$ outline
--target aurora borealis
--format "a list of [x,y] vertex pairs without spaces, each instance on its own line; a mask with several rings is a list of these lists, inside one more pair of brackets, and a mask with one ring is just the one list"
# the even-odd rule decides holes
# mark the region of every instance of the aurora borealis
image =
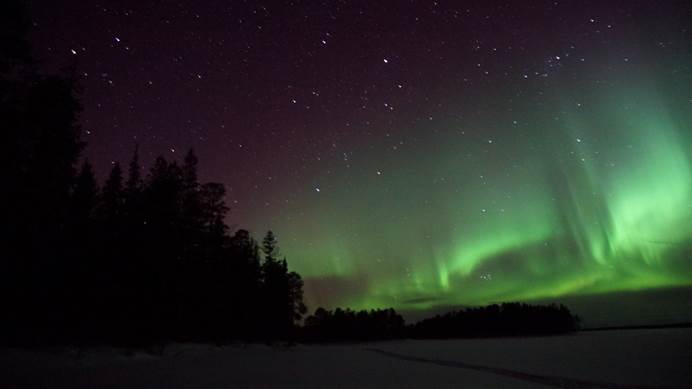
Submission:
[[116,5],[50,4],[36,1],[32,37],[37,56],[56,68],[73,63],[84,89],[83,135],[90,145],[86,152],[102,175],[113,160],[127,161],[137,143],[147,164],[159,153],[175,159],[188,147],[196,148],[204,178],[227,185],[230,226],[249,228],[257,237],[270,228],[278,235],[282,253],[305,280],[308,306],[393,307],[404,310],[640,290],[692,285],[692,44],[689,15],[692,6],[683,2],[533,2],[529,5],[492,2],[257,2],[253,4],[129,1]]
[[[632,85],[625,80],[611,79],[615,85],[593,90],[583,103],[564,103],[558,95],[555,100],[563,105],[563,118],[537,118],[520,133],[501,140],[477,139],[471,145],[453,140],[466,134],[444,134],[429,147],[437,152],[416,154],[403,161],[384,161],[383,174],[391,175],[384,189],[374,176],[357,183],[344,176],[327,181],[335,195],[319,194],[328,198],[315,206],[305,205],[306,223],[299,223],[298,236],[341,237],[347,231],[346,238],[328,238],[297,257],[307,259],[315,273],[354,281],[354,285],[345,285],[342,305],[426,308],[432,305],[475,304],[514,299],[528,299],[690,284],[692,265],[689,261],[692,227],[692,175],[690,155],[690,114],[673,110],[648,79],[644,85]],[[480,123],[464,125],[468,134]],[[331,279],[320,287],[329,292]],[[283,243],[286,250],[304,252]]]

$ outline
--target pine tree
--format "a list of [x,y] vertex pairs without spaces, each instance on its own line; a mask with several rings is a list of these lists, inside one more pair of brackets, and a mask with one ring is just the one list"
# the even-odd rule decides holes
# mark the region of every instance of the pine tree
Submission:
[[204,223],[203,205],[201,202],[200,186],[197,180],[197,169],[198,159],[191,148],[186,155],[181,170],[182,181],[181,206],[181,216],[184,229],[183,238],[186,239],[186,251],[189,251],[196,246],[201,236]]
[[278,242],[273,232],[270,229],[266,234],[262,242],[262,250],[265,255],[265,261],[269,262],[272,261],[276,261],[279,255],[278,248]]
[[[288,302],[287,309],[287,314],[289,318],[289,322],[292,327],[296,322],[300,321],[302,317],[306,314],[307,308],[303,300],[303,288],[304,284],[300,275],[296,272],[289,272],[287,275],[287,291],[288,295],[287,302]],[[284,260],[284,266],[286,266],[285,259]]]
[[192,148],[188,150],[188,151],[185,157],[184,162],[182,169],[183,180],[184,184],[187,189],[195,189],[198,185],[197,171],[198,159]]
[[262,265],[263,294],[262,292],[263,303],[266,308],[263,315],[264,327],[266,338],[279,337],[289,337],[296,321],[300,320],[307,310],[303,302],[302,280],[296,272],[289,272],[286,259],[279,260],[278,240],[272,231],[268,231],[262,242],[262,250],[265,256],[265,260]]
[[139,148],[140,147],[136,146],[134,151],[133,156],[130,162],[128,172],[128,177],[127,181],[125,185],[125,190],[128,196],[132,196],[136,195],[141,192],[143,183],[142,178],[141,171],[141,167],[139,163]]
[[98,186],[92,166],[87,159],[85,160],[77,177],[73,193],[71,198],[72,206],[72,216],[79,222],[84,222],[91,218],[96,207],[98,192]]
[[122,171],[118,162],[116,162],[113,166],[103,188],[100,205],[100,211],[99,213],[102,218],[109,221],[113,221],[122,215],[125,200],[124,193]]
[[203,224],[207,232],[225,233],[227,228],[224,220],[229,209],[226,205],[224,199],[226,192],[225,188],[223,184],[213,183],[207,183],[201,186],[199,197]]

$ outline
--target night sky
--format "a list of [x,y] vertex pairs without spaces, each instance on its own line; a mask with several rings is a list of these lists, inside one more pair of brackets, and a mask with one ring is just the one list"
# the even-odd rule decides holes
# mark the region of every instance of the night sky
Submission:
[[136,1],[33,1],[31,36],[35,54],[50,71],[74,64],[82,86],[82,136],[89,143],[85,153],[103,178],[114,161],[128,162],[137,144],[143,164],[149,165],[158,154],[177,160],[192,146],[200,158],[201,179],[226,184],[230,227],[250,229],[258,238],[268,229],[274,230],[291,267],[305,278],[308,306],[394,307],[407,310],[449,305],[607,293],[692,284],[692,2],[528,1],[519,2],[403,1],[322,2],[314,1]]

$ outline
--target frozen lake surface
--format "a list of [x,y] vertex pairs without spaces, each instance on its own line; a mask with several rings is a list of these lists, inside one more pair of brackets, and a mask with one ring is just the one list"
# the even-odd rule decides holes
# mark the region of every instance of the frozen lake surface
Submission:
[[0,388],[262,388],[271,387],[408,388],[423,387],[448,388],[569,387],[692,387],[692,329],[672,329],[587,332],[568,336],[453,340],[412,340],[340,345],[304,345],[288,348],[259,345],[216,347],[192,344],[178,344],[167,347],[162,355],[109,349],[91,349],[81,351],[62,349],[40,351],[13,349],[0,349]]

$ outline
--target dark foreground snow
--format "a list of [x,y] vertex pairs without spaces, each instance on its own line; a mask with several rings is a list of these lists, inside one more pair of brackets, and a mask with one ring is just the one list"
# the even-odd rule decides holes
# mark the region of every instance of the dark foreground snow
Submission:
[[592,332],[566,336],[526,338],[381,342],[365,344],[333,345],[305,345],[289,348],[258,345],[217,347],[203,345],[179,344],[168,346],[162,354],[106,349],[75,350],[71,349],[41,350],[0,349],[0,388],[243,388],[283,387],[398,388],[431,387],[477,388],[540,387],[606,387],[637,386],[691,387],[692,383],[692,329],[666,329]]

